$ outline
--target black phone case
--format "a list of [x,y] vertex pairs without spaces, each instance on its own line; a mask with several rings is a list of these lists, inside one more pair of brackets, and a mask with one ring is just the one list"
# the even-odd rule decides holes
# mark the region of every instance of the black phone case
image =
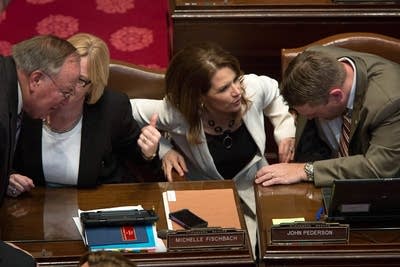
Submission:
[[169,218],[173,221],[180,225],[184,228],[186,229],[197,228],[205,228],[208,226],[208,222],[198,216],[189,210],[187,209],[184,209],[169,213]]

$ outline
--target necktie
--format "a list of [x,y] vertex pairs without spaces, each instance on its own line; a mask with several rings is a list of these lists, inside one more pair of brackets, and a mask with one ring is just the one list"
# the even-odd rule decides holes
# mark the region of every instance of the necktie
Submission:
[[351,110],[347,110],[346,114],[341,118],[343,118],[343,122],[341,135],[339,145],[338,157],[346,157],[350,154],[348,152],[349,140],[351,125]]
[[15,150],[16,146],[18,142],[21,126],[22,124],[23,112],[20,112],[17,116],[16,130],[16,134],[14,150]]

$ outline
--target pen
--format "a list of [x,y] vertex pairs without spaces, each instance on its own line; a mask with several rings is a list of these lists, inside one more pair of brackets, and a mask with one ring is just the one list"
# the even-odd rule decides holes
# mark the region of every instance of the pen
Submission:
[[320,207],[316,213],[316,221],[319,221],[320,220],[322,215],[323,215],[324,209],[323,207]]

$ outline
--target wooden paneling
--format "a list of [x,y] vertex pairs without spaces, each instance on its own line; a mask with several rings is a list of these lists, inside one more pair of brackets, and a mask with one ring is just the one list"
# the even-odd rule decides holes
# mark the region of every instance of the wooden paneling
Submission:
[[223,47],[239,58],[245,73],[265,74],[279,80],[281,76],[280,69],[280,49],[302,46],[311,42],[337,33],[348,32],[374,32],[400,38],[400,2],[353,2],[352,4],[334,3],[328,0],[305,0],[301,1],[287,0],[258,0],[236,1],[228,0],[210,1],[170,0],[171,19],[173,31],[172,36],[172,54],[174,54],[186,45],[193,42],[210,41],[218,43]]

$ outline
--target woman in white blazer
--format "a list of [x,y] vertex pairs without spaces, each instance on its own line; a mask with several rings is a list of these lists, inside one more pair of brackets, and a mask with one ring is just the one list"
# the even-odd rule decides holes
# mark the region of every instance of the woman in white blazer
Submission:
[[182,156],[172,149],[172,145],[163,139],[160,148],[160,156],[163,160],[164,173],[171,182],[171,169],[175,168],[181,175],[184,169],[189,180],[222,179],[232,179],[236,184],[240,197],[245,205],[244,209],[251,240],[256,237],[250,232],[255,231],[255,202],[253,186],[256,172],[263,166],[268,164],[264,156],[266,137],[264,129],[264,114],[270,119],[274,127],[274,136],[279,146],[280,162],[289,162],[293,157],[293,151],[295,131],[294,119],[288,111],[288,107],[280,95],[277,81],[266,76],[248,75],[243,75],[238,60],[229,53],[215,44],[205,43],[186,47],[174,56],[166,73],[166,96],[163,100],[131,99],[133,115],[140,125],[148,124],[153,113],[158,113],[159,117],[157,126],[160,130],[168,132],[174,146]]

